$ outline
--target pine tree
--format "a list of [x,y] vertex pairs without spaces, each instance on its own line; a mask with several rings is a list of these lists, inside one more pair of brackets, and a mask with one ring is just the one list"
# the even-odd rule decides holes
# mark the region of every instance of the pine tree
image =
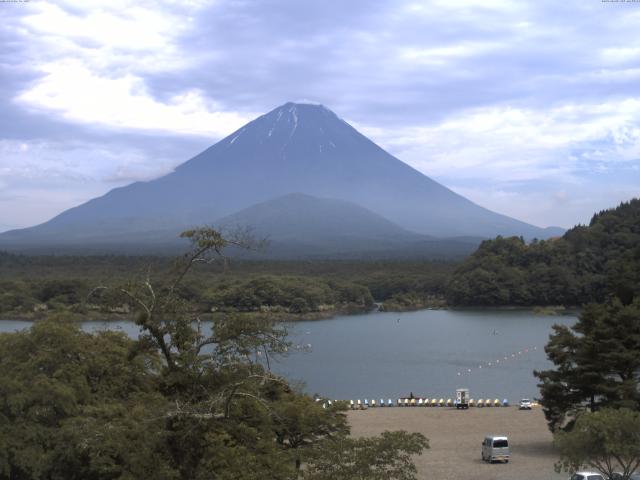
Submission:
[[640,369],[640,299],[626,306],[618,299],[613,299],[604,304],[590,304],[584,308],[577,323],[572,327],[556,326],[545,349],[549,358],[557,368],[533,373],[541,380],[540,386],[545,415],[552,431],[572,425],[574,419],[579,412],[586,410],[595,411],[604,406],[640,409],[640,399],[638,373]]

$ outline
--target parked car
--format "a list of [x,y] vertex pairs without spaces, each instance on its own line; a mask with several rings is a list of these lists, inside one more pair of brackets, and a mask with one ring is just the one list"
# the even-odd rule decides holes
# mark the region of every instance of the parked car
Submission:
[[523,399],[520,401],[519,408],[521,410],[531,410],[532,408],[532,403],[530,399]]
[[486,437],[482,443],[482,460],[490,462],[497,461],[503,461],[508,464],[510,456],[508,438],[505,436],[495,436],[491,435]]
[[570,480],[605,480],[603,476],[599,473],[595,472],[583,471],[579,471],[575,473],[570,477]]

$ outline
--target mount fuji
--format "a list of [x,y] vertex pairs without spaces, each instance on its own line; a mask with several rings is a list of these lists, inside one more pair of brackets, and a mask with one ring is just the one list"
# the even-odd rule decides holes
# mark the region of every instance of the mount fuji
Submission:
[[[347,224],[351,226],[350,235],[359,241],[379,243],[385,238],[394,240],[388,243],[389,248],[398,248],[398,241],[414,245],[425,239],[459,237],[489,238],[498,235],[518,235],[527,238],[545,238],[563,233],[559,228],[541,228],[488,210],[459,195],[396,158],[368,139],[326,107],[320,105],[287,103],[257,118],[164,176],[148,182],[138,182],[112,190],[106,194],[63,212],[45,223],[29,228],[6,232],[0,236],[0,247],[14,250],[84,248],[115,250],[145,249],[172,242],[178,232],[194,225],[211,224],[216,225],[244,218],[266,226],[260,219],[260,205],[270,202],[268,209],[271,218],[278,218],[278,226],[286,231],[289,244],[307,245],[313,231],[304,219],[316,219],[314,227],[323,230],[322,238],[343,237]],[[295,207],[296,215],[286,214]],[[337,221],[343,216],[350,221]]]

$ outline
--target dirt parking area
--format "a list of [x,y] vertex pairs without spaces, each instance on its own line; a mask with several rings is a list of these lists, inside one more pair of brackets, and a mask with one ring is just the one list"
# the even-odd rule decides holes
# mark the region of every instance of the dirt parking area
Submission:
[[[378,434],[386,430],[403,430],[422,433],[429,438],[430,448],[415,460],[420,479],[445,480],[496,480],[509,479],[526,480],[549,479],[556,480],[569,478],[569,474],[556,474],[553,465],[559,458],[552,445],[552,436],[548,430],[542,411],[538,408],[528,411],[519,411],[516,407],[474,408],[467,410],[458,410],[450,408],[394,407],[390,408],[374,408],[364,411],[349,411],[348,416],[353,436],[366,436]],[[510,443],[511,461],[507,464],[500,463],[490,464],[481,460],[481,444],[486,434],[508,435]]]

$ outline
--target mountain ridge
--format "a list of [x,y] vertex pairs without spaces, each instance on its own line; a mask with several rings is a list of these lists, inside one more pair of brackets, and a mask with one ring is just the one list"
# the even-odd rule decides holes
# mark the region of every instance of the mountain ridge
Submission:
[[49,221],[31,228],[0,233],[0,246],[10,243],[45,244],[49,242],[70,243],[100,241],[106,237],[124,242],[131,236],[144,240],[145,232],[174,231],[200,224],[210,224],[250,206],[292,193],[299,192],[316,197],[348,201],[381,216],[405,229],[419,234],[440,237],[493,237],[497,235],[521,235],[527,238],[544,238],[558,234],[485,209],[443,186],[389,154],[327,108],[322,106],[289,102],[255,119],[176,168],[169,174],[149,182],[138,182],[114,189],[104,195],[61,213]]

